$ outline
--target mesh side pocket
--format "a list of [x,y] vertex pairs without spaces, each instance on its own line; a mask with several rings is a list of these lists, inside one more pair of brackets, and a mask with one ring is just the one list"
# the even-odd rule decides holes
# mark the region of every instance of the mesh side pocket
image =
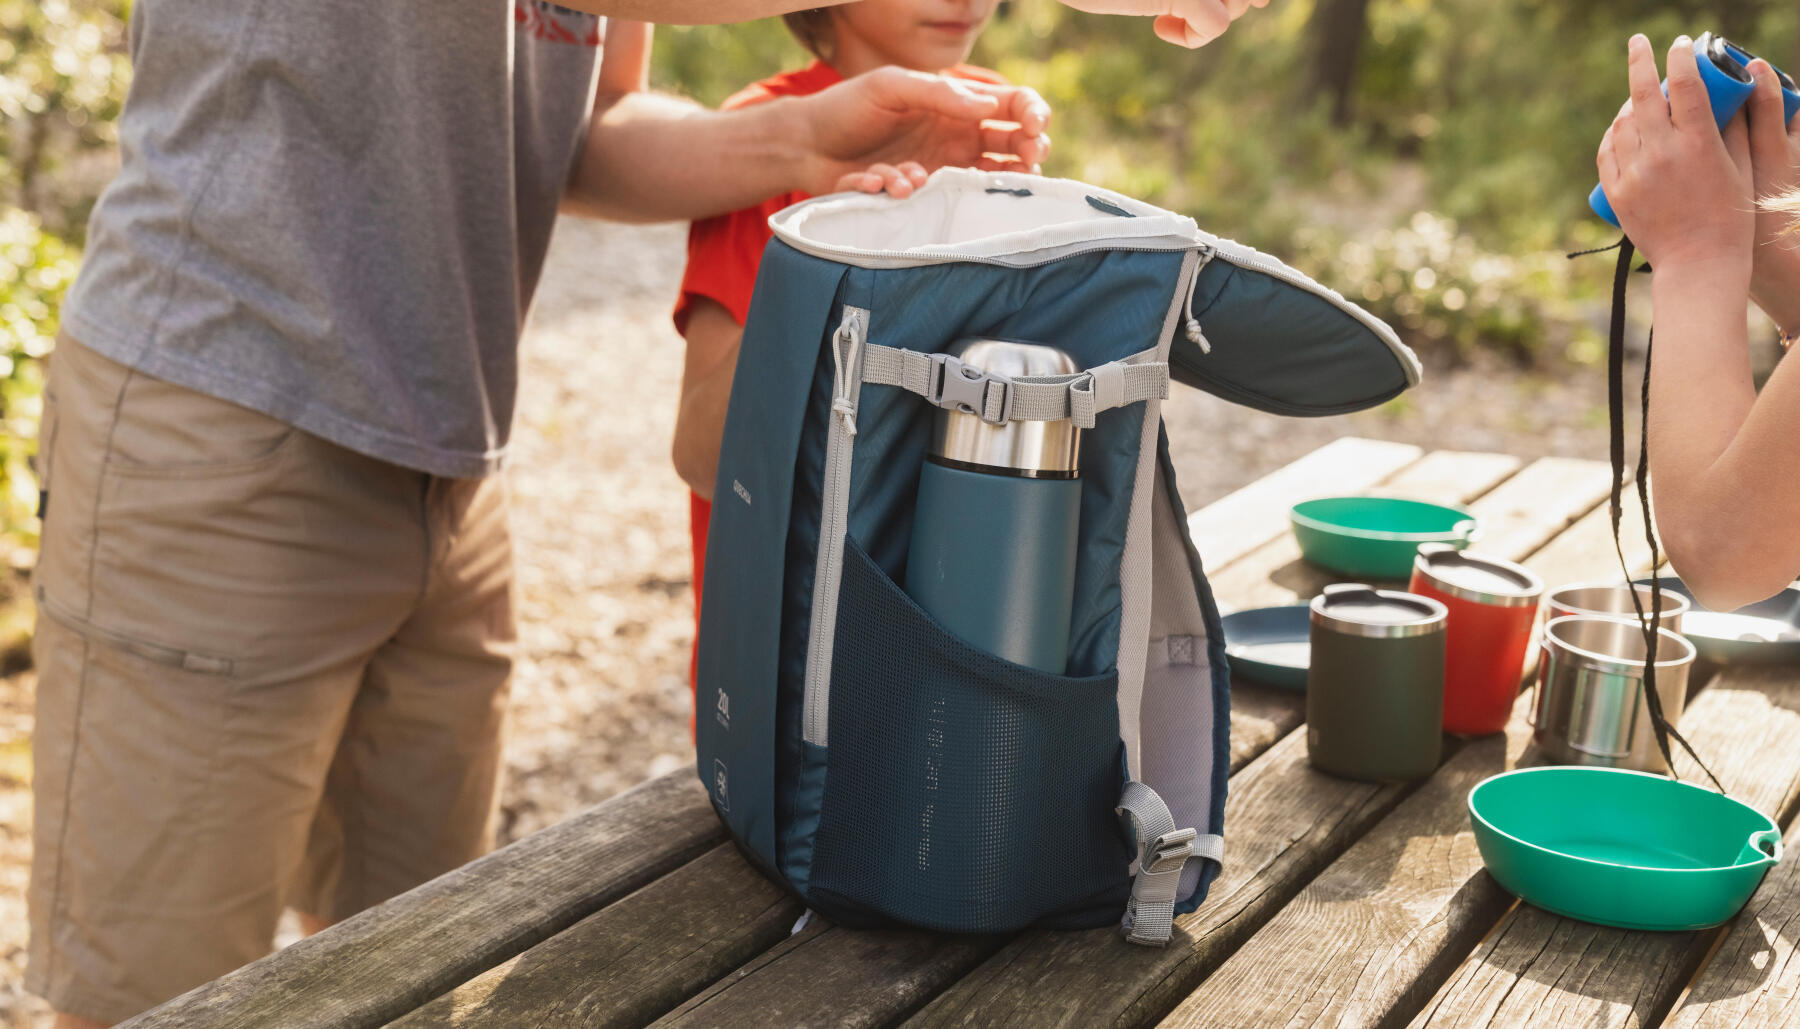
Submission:
[[1093,926],[1117,920],[1129,891],[1129,853],[1114,811],[1122,781],[1115,672],[1081,678],[1052,675],[1016,665],[969,646],[944,629],[912,601],[855,542],[847,539],[834,650],[827,774],[810,891],[814,904],[839,922],[861,926],[895,921],[948,931],[993,932],[1034,925]]

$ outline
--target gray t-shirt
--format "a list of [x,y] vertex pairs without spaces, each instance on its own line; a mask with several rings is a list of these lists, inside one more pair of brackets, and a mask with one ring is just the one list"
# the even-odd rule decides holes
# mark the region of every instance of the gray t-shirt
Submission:
[[93,212],[84,266],[63,313],[73,338],[143,372],[265,413],[357,451],[432,474],[467,477],[493,472],[503,459],[515,402],[518,340],[538,280],[561,196],[585,133],[594,93],[601,19],[535,0],[136,0],[130,30],[136,74],[120,126],[124,166]]

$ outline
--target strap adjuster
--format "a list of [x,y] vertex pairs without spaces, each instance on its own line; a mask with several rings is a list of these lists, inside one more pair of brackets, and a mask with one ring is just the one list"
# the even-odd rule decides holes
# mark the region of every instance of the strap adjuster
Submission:
[[1153,874],[1179,870],[1194,854],[1193,844],[1197,837],[1197,831],[1191,827],[1171,831],[1158,837],[1146,846],[1140,867],[1144,873]]
[[[1004,425],[1010,420],[1013,403],[1012,380],[1007,376],[989,373],[966,364],[952,354],[936,353],[930,355],[931,366],[925,397],[932,405],[974,415],[990,425]],[[990,387],[1000,389],[1000,410],[996,418],[989,418],[986,412]]]

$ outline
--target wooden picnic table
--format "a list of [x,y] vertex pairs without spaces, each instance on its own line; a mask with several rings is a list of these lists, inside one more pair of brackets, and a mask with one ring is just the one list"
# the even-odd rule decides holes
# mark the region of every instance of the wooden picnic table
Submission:
[[[1528,741],[1524,695],[1505,734],[1450,742],[1437,774],[1421,784],[1372,784],[1333,778],[1307,765],[1301,697],[1241,683],[1234,685],[1226,866],[1200,910],[1179,920],[1173,944],[1159,951],[1125,944],[1114,929],[977,937],[838,929],[816,918],[796,934],[801,905],[750,867],[727,840],[696,777],[686,770],[649,782],[143,1015],[132,1026],[836,1026],[1583,1026],[1800,1026],[1800,860],[1777,866],[1740,916],[1719,931],[1634,933],[1574,922],[1516,902],[1483,871],[1464,802],[1476,781],[1519,762]],[[1481,551],[1524,561],[1551,584],[1618,577],[1605,504],[1609,470],[1598,462],[1423,451],[1410,445],[1345,438],[1193,514],[1190,523],[1221,602],[1227,609],[1302,601],[1332,580],[1300,559],[1285,518],[1292,502],[1323,495],[1380,491],[1471,506],[1485,526]],[[1682,727],[1735,797],[1777,817],[1800,847],[1800,670],[1700,669]],[[1642,568],[1649,554],[1628,541],[1627,558]]]

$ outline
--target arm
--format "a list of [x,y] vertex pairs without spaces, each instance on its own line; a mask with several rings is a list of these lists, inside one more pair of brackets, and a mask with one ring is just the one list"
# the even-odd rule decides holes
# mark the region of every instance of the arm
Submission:
[[1754,231],[1748,134],[1741,118],[1730,124],[1722,139],[1713,124],[1688,39],[1678,40],[1668,59],[1669,99],[1664,103],[1648,41],[1637,35],[1631,45],[1632,99],[1606,135],[1597,164],[1624,228],[1655,268],[1653,291],[1658,330],[1652,370],[1649,432],[1656,519],[1672,562],[1705,606],[1727,610],[1780,592],[1800,569],[1800,389],[1800,366],[1784,363],[1759,399],[1751,379],[1744,314],[1749,295]]
[[672,448],[673,463],[679,475],[697,495],[710,501],[713,497],[728,403],[743,330],[721,304],[702,297],[694,301],[687,321],[685,335],[687,343],[681,392]]
[[[752,20],[808,8],[833,6],[846,0],[560,0],[565,6],[595,14],[660,24],[686,25],[719,24]],[[1070,6],[1087,12],[1152,17],[1156,33],[1166,41],[1190,48],[1200,47],[1218,36],[1249,7],[1264,7],[1269,0],[1063,0]]]
[[[1781,89],[1773,68],[1759,58],[1749,68],[1757,83],[1747,107],[1755,197],[1764,201],[1800,190],[1800,116],[1787,125]],[[1800,335],[1800,237],[1788,231],[1795,223],[1793,213],[1764,208],[1757,215],[1756,246],[1750,295],[1783,332]]]
[[647,23],[608,18],[605,27],[601,66],[599,73],[598,92],[600,96],[616,98],[628,93],[648,91],[648,84],[653,26]]
[[628,221],[688,220],[734,210],[786,192],[829,193],[850,173],[912,159],[928,169],[949,165],[1031,168],[1047,153],[1048,106],[1030,89],[953,80],[890,67],[874,71],[810,96],[781,98],[730,111],[712,112],[683,100],[640,92],[602,98],[570,184],[565,206],[576,213]]

